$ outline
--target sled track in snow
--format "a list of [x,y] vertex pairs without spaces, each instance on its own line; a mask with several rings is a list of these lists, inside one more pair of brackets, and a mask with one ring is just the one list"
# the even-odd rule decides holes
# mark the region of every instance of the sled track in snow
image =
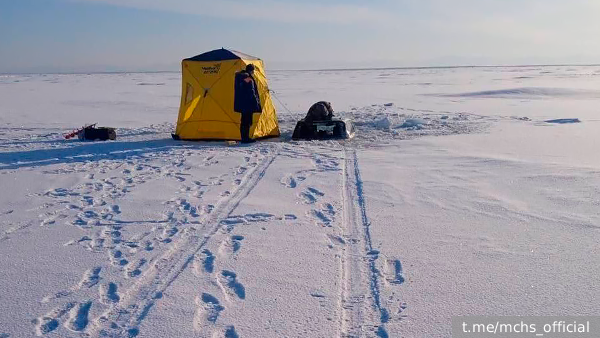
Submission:
[[228,198],[221,200],[215,207],[212,213],[208,214],[200,223],[208,231],[201,237],[197,235],[196,229],[192,228],[186,229],[180,238],[141,275],[134,284],[122,293],[121,302],[110,308],[92,322],[87,334],[92,337],[136,337],[139,333],[139,326],[148,314],[157,299],[161,298],[163,293],[194,260],[195,255],[201,251],[221,228],[221,222],[227,218],[237,207],[242,200],[247,197],[262,178],[279,153],[278,147],[273,152],[265,157],[262,162],[247,173],[239,185]]
[[370,230],[370,222],[367,214],[362,180],[356,151],[344,147],[344,155],[342,197],[344,207],[342,227],[347,243],[341,255],[340,312],[340,338],[369,337],[375,336],[383,338],[387,338],[388,334],[384,326],[389,319],[388,311],[381,304],[379,273],[375,263],[380,252],[373,249]]

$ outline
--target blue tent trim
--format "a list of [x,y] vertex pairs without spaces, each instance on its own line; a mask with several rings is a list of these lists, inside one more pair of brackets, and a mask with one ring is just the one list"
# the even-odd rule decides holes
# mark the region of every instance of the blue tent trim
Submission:
[[261,60],[258,58],[238,51],[221,48],[200,54],[183,60],[186,61],[213,61],[236,60],[240,59],[249,60]]

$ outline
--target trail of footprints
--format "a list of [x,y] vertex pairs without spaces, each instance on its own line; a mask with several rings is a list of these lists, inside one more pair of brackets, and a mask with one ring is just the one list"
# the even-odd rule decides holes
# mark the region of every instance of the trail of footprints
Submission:
[[[281,217],[266,213],[251,213],[243,215],[231,215],[221,222],[221,234],[223,238],[217,247],[216,255],[208,249],[202,250],[195,258],[192,264],[194,275],[208,279],[208,285],[213,285],[217,287],[218,295],[207,292],[203,292],[195,298],[195,303],[197,308],[194,315],[193,326],[196,331],[206,337],[223,338],[235,338],[239,336],[233,325],[220,323],[219,317],[222,312],[227,311],[227,306],[239,306],[236,302],[246,300],[246,289],[236,272],[224,269],[218,269],[219,260],[226,259],[236,259],[236,255],[241,249],[245,238],[240,235],[231,234],[237,225],[267,222],[274,220],[293,220],[297,217],[291,214],[287,214]],[[244,165],[235,169],[236,175],[243,175],[247,169]],[[234,180],[233,184],[238,186],[238,181]],[[249,162],[248,156],[244,161]]]
[[[74,332],[80,332],[85,330],[90,320],[89,313],[95,301],[89,299],[80,302],[74,301],[70,301],[56,307],[50,311],[32,321],[34,325],[36,334],[40,336],[47,334],[59,328],[61,321],[63,321],[63,326],[67,329]],[[95,267],[85,271],[79,283],[67,290],[60,291],[52,295],[44,297],[41,303],[48,303],[68,297],[72,299],[77,297],[79,292],[94,288],[100,283],[101,279],[100,274],[103,268],[99,267]],[[109,282],[97,286],[98,298],[101,303],[107,305],[118,303],[120,299],[117,284]]]
[[[40,214],[41,226],[51,226],[60,221],[87,230],[91,233],[64,245],[77,245],[94,252],[107,252],[109,265],[122,270],[124,281],[137,278],[154,259],[151,254],[156,248],[167,245],[187,226],[199,223],[200,217],[211,213],[219,201],[214,204],[193,202],[202,199],[205,193],[213,187],[223,186],[227,175],[211,177],[204,181],[193,181],[187,185],[185,155],[192,154],[183,151],[165,167],[148,164],[148,160],[119,162],[101,161],[75,166],[74,171],[87,172],[96,168],[98,175],[121,169],[122,177],[114,176],[96,179],[96,173],[86,175],[87,182],[72,189],[57,188],[41,194],[50,199],[41,209],[57,208]],[[274,219],[294,220],[297,216],[290,214],[280,217],[265,213],[233,215],[222,221],[225,238],[218,247],[216,255],[208,249],[201,251],[192,262],[192,270],[196,275],[208,277],[211,284],[217,287],[213,293],[201,292],[195,299],[196,310],[193,317],[193,327],[197,332],[210,334],[214,337],[239,337],[233,325],[220,323],[219,316],[230,306],[238,306],[246,297],[246,290],[239,276],[234,271],[218,268],[219,259],[226,257],[235,259],[243,244],[245,237],[231,234],[236,225],[246,223],[267,222]],[[121,301],[120,283],[103,280],[101,276],[103,267],[94,267],[84,272],[78,285],[43,298],[42,303],[63,302],[32,321],[38,336],[53,332],[61,326],[72,332],[84,332],[90,321],[90,313],[96,301],[106,307],[115,306]],[[174,178],[183,184],[178,192],[187,198],[175,197],[165,202],[164,219],[156,223],[151,229],[126,239],[124,235],[126,223],[116,219],[121,212],[121,207],[113,202],[125,195],[137,186],[157,177]],[[326,194],[312,186],[302,187],[308,176],[315,172],[339,171],[339,160],[334,157],[316,153],[311,155],[315,169],[301,171],[283,176],[281,184],[291,189],[300,189],[297,195],[300,201],[312,208],[307,214],[318,226],[331,227],[336,218],[336,206],[326,200]],[[402,266],[399,259],[385,259],[381,273],[387,285],[398,285],[404,282]],[[232,169],[232,189],[240,185],[248,168],[257,165],[255,154],[244,158],[245,164]],[[346,245],[347,240],[332,234],[326,234],[330,247]],[[83,301],[77,299],[84,290],[95,290],[97,296],[90,298],[86,292]],[[206,166],[219,163],[212,154],[203,159]],[[401,303],[397,311],[398,318],[405,317],[401,314],[406,308],[406,303]],[[220,193],[221,200],[229,198],[232,191],[226,189]],[[133,337],[138,334],[137,328],[131,328],[128,333]]]
[[[236,306],[236,301],[243,301],[246,297],[246,290],[238,275],[234,271],[223,269],[218,269],[219,260],[227,258],[235,259],[237,254],[241,249],[244,236],[231,234],[237,225],[247,223],[267,222],[274,219],[295,219],[295,215],[287,215],[280,217],[266,213],[253,213],[244,215],[231,215],[221,222],[222,230],[221,237],[225,238],[218,244],[216,255],[207,248],[197,254],[192,264],[194,275],[208,279],[208,285],[217,285],[220,296],[207,292],[203,292],[195,298],[196,309],[193,320],[193,326],[196,331],[206,337],[223,338],[238,338],[239,336],[233,325],[223,324],[219,321],[220,314],[227,310],[227,306]],[[245,158],[246,165],[235,167],[233,173],[233,177],[242,177],[247,171],[249,166],[255,166],[250,157]],[[242,182],[242,178],[235,178],[231,184],[238,187]],[[232,193],[228,190],[221,193],[221,197],[225,198]]]
[[[219,258],[223,259],[228,256],[231,257],[241,249],[241,245],[244,237],[237,235],[232,235],[226,230],[227,237],[222,241],[218,247],[218,255],[214,255],[209,249],[204,249],[201,253],[197,254],[193,262],[193,271],[196,276],[200,277],[204,277],[208,279],[208,285],[217,285],[220,292],[221,300],[216,296],[207,292],[203,292],[195,298],[196,309],[193,320],[193,326],[196,331],[207,337],[239,337],[233,325],[223,325],[218,320],[221,312],[226,311],[226,305],[235,306],[235,302],[239,300],[242,301],[246,298],[246,289],[235,272],[223,269],[221,270],[215,268]],[[222,303],[223,299],[227,304]]]
[[[96,173],[89,173],[86,177],[89,181],[72,189],[56,188],[42,194],[52,200],[42,209],[59,208],[40,215],[42,226],[51,226],[59,220],[88,231],[88,235],[64,244],[77,245],[93,252],[106,253],[109,265],[123,271],[123,283],[142,274],[154,259],[152,253],[156,248],[168,246],[176,236],[189,225],[198,224],[203,215],[210,214],[218,203],[198,203],[210,188],[223,186],[228,175],[211,177],[204,181],[193,181],[187,184],[185,156],[180,156],[163,168],[142,162],[111,163],[107,160],[104,166],[96,166],[97,173],[104,174],[120,169],[123,177],[96,178]],[[241,279],[234,271],[218,268],[218,258],[229,257],[234,260],[243,243],[245,237],[231,234],[236,225],[243,223],[267,222],[275,219],[296,220],[296,215],[287,214],[282,217],[264,213],[233,215],[222,221],[225,238],[218,247],[216,255],[208,249],[201,251],[192,263],[193,272],[197,275],[208,276],[220,295],[203,292],[196,297],[195,302],[197,308],[193,318],[194,330],[212,333],[213,337],[239,337],[234,326],[220,324],[219,319],[221,313],[246,298],[246,290]],[[37,335],[44,335],[57,329],[61,326],[73,332],[84,332],[90,321],[90,312],[97,306],[112,307],[121,301],[120,287],[121,283],[103,280],[101,276],[103,267],[94,267],[86,271],[77,285],[44,298],[42,303],[64,302],[33,321]],[[164,219],[156,222],[150,230],[126,238],[127,223],[118,219],[122,208],[114,202],[128,193],[137,185],[152,179],[155,175],[175,179],[183,184],[178,192],[186,197],[175,197],[165,202]],[[297,193],[302,202],[312,207],[309,216],[319,225],[330,228],[336,217],[336,206],[324,200],[326,195],[316,188],[308,186]],[[231,190],[240,185],[248,168],[257,165],[256,155],[244,158],[245,164],[232,169]],[[311,170],[291,174],[281,179],[281,183],[288,188],[298,189],[310,174]],[[334,158],[312,156],[316,171],[340,170]],[[398,283],[401,279],[401,270],[395,262],[389,266],[389,283]],[[82,290],[95,290],[96,298],[85,292],[83,301],[77,300]],[[205,158],[205,166],[219,162],[212,155]],[[225,189],[221,194],[221,199],[228,199],[232,191]],[[331,240],[343,243],[343,238]],[[135,337],[137,331],[129,333]]]
[[[297,195],[300,202],[311,207],[311,211],[307,212],[307,216],[313,220],[315,224],[327,228],[331,228],[336,220],[337,208],[333,202],[327,201],[327,197],[325,193],[318,189],[312,186],[307,186],[305,182],[309,176],[317,172],[340,171],[340,161],[338,158],[317,152],[312,152],[310,156],[315,169],[303,170],[285,175],[280,181],[283,186],[291,189],[298,190]],[[387,287],[402,285],[405,281],[402,264],[400,260],[392,257],[384,259],[381,267],[378,271]],[[327,246],[332,249],[336,247],[343,249],[347,244],[356,244],[360,239],[344,238],[338,234],[332,233],[325,233]],[[393,317],[399,320],[403,319],[408,316],[404,312],[407,308],[407,304],[403,302],[398,302],[395,298],[393,291],[387,302],[399,304],[396,311],[392,313]],[[295,151],[295,157],[306,155],[307,154],[299,154]],[[378,252],[372,254],[378,255]]]
[[[243,215],[231,215],[221,222],[221,234],[223,238],[217,247],[216,255],[208,249],[202,250],[195,258],[192,264],[194,274],[199,277],[203,277],[208,279],[207,285],[213,285],[219,288],[214,290],[219,292],[220,296],[207,292],[203,292],[195,298],[196,309],[193,320],[193,326],[196,331],[206,337],[235,338],[239,336],[233,325],[224,324],[219,321],[220,314],[227,310],[227,306],[238,306],[236,302],[246,300],[246,289],[236,272],[224,269],[218,269],[219,260],[226,259],[236,259],[236,255],[241,249],[245,238],[240,235],[231,234],[237,225],[264,222],[276,219],[284,219],[289,220],[296,219],[296,216],[290,214],[280,217],[266,213],[251,213]],[[247,166],[239,166],[234,171],[236,176],[242,176],[247,170]],[[241,179],[235,179],[232,184],[237,185],[241,184]],[[250,158],[246,156],[245,161],[249,162]]]
[[[232,189],[240,185],[248,168],[258,165],[259,152],[244,158],[244,164],[233,168],[231,173],[185,184],[187,180],[185,157],[194,154],[186,150],[161,154],[150,154],[148,159],[138,158],[126,162],[105,160],[76,165],[47,174],[59,174],[65,172],[89,172],[84,178],[89,181],[69,189],[57,188],[38,194],[51,200],[39,209],[44,210],[55,208],[40,215],[40,226],[51,226],[60,221],[88,232],[88,234],[63,244],[67,246],[77,245],[90,251],[107,254],[108,266],[122,270],[123,282],[139,277],[158,255],[152,256],[153,251],[160,246],[164,251],[175,238],[190,225],[199,224],[202,217],[211,213],[220,200],[213,204],[201,202],[205,193],[214,187],[221,187],[230,175]],[[121,300],[120,287],[121,283],[103,280],[101,276],[104,267],[94,267],[84,272],[80,281],[77,285],[45,297],[41,303],[60,303],[50,311],[32,321],[37,335],[42,336],[58,329],[61,325],[69,331],[84,332],[90,322],[90,312],[97,306],[109,307],[116,306]],[[165,207],[164,219],[155,222],[150,229],[126,238],[125,234],[129,223],[118,219],[122,207],[114,202],[123,197],[138,185],[154,179],[171,178],[183,183],[178,192],[186,197],[175,197],[163,203]],[[245,289],[235,272],[226,270],[216,271],[215,266],[216,256],[208,250],[203,250],[193,264],[193,270],[196,274],[205,273],[213,276],[214,282],[223,291],[223,300],[245,299]],[[194,317],[194,329],[204,327],[206,323],[216,324],[220,312],[226,309],[217,298],[207,293],[203,293],[195,299],[198,309]],[[219,251],[220,255],[235,254],[240,250],[243,237],[233,235],[224,240]],[[233,216],[229,225],[223,224],[225,231],[231,231],[239,218],[246,222],[258,222],[273,219],[275,215],[263,214],[251,214],[242,216]],[[213,328],[213,337],[239,337],[233,325],[218,325]],[[219,162],[213,154],[203,160],[203,165],[210,166]],[[101,174],[108,174],[119,169],[122,175],[105,178],[96,178]],[[158,158],[168,165],[162,166],[147,163]],[[221,194],[221,200],[228,199],[232,191],[224,190]],[[138,335],[137,327],[129,330],[130,337]],[[284,219],[295,219],[295,215],[286,215]],[[95,291],[96,296],[91,296],[89,290]]]
[[[330,202],[321,202],[325,197],[325,193],[314,187],[308,186],[300,191],[297,195],[300,200],[305,204],[313,206],[307,214],[316,224],[325,227],[331,227],[336,217],[336,207]],[[288,174],[280,180],[281,184],[289,188],[294,189],[298,188],[309,176],[315,172],[339,171],[339,160],[328,155],[315,153],[310,156],[315,169],[309,170],[302,170],[295,173]]]

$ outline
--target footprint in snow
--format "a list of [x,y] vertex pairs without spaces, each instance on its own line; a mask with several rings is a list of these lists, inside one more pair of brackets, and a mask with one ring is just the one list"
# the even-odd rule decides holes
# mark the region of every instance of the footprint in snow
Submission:
[[87,210],[85,211],[79,212],[77,216],[80,218],[85,219],[94,219],[98,217],[98,215],[95,211],[91,210]]
[[296,188],[298,184],[295,178],[291,176],[287,176],[289,177],[285,177],[282,181],[282,184],[289,188]]
[[210,250],[204,249],[201,253],[195,256],[193,263],[194,273],[198,276],[202,275],[202,272],[212,273],[214,270],[214,265],[215,257]]
[[109,253],[109,257],[111,261],[111,265],[112,264],[116,266],[124,266],[128,264],[129,263],[127,259],[125,259],[123,254],[121,250],[114,250],[110,252]]
[[163,230],[162,239],[163,237],[162,242],[166,243],[170,243],[172,241],[171,238],[176,235],[179,231],[180,230],[176,227],[168,227]]
[[147,239],[144,243],[144,250],[146,251],[150,251],[154,250],[154,243],[152,241],[148,240]]
[[342,237],[330,234],[326,234],[327,239],[329,243],[327,247],[332,248],[337,245],[343,246],[347,243],[346,242]]
[[217,279],[218,284],[224,293],[227,299],[236,296],[241,299],[245,299],[245,287],[237,280],[237,276],[234,272],[226,270],[222,270]]
[[216,329],[213,333],[211,337],[212,338],[239,338],[239,336],[236,331],[233,325],[229,325],[231,326],[227,326]]
[[36,335],[41,336],[47,334],[53,331],[58,328],[59,324],[59,319],[62,317],[75,307],[76,303],[70,302],[58,307],[54,309],[42,316],[32,321],[35,327]]
[[235,330],[234,326],[233,325],[231,326],[227,326],[225,329],[224,336],[222,337],[227,338],[239,338],[239,336]]
[[335,220],[335,216],[336,212],[334,206],[329,203],[322,203],[320,209],[312,209],[309,214],[311,216],[317,221],[317,225],[321,225],[325,227],[330,227],[332,222]]
[[325,194],[320,191],[317,189],[312,187],[308,187],[306,190],[300,193],[300,197],[303,198],[305,203],[307,204],[311,204],[315,203],[318,199],[319,198],[324,196]]
[[89,323],[89,319],[88,318],[90,309],[92,305],[92,301],[86,301],[88,302],[79,303],[69,311],[69,318],[65,324],[65,327],[70,330],[77,332],[83,331]]
[[284,217],[285,220],[296,220],[297,218],[297,216],[293,214],[285,214]]
[[287,175],[280,180],[281,184],[289,188],[296,188],[298,184],[297,180],[291,175]]
[[125,272],[125,277],[132,278],[139,276],[142,272],[141,270],[142,266],[146,264],[147,260],[142,258],[136,262],[130,264],[126,267]]
[[318,210],[314,209],[310,211],[310,215],[317,220],[317,225],[320,225],[324,227],[330,227],[333,220],[333,219],[329,217],[326,213],[321,210]]
[[88,221],[78,217],[72,221],[67,224],[72,225],[73,225],[83,229],[85,229],[89,228],[88,223]]
[[399,259],[386,259],[385,264],[383,271],[385,280],[389,283],[398,285],[404,283],[405,280],[403,276],[403,270],[401,262]]
[[257,212],[259,213],[249,213],[244,215],[243,218],[248,222],[254,223],[257,222],[267,222],[275,218],[276,218],[275,215],[267,213]]
[[88,270],[84,273],[82,278],[79,283],[79,287],[81,288],[85,287],[90,288],[98,283],[100,279],[99,275],[101,270],[101,267],[95,267],[93,268]]
[[243,236],[235,235],[234,235],[229,238],[224,240],[221,244],[219,248],[219,252],[224,253],[228,252],[235,253],[240,250],[241,246],[241,242],[244,238]]
[[207,204],[209,205],[203,205],[200,211],[201,214],[209,214],[214,210],[215,206],[211,204]]
[[195,330],[200,330],[207,324],[214,324],[217,320],[221,311],[225,309],[220,303],[217,298],[207,293],[203,293],[202,295],[196,297],[195,302],[198,307],[195,313],[193,325]]
[[40,226],[43,226],[52,225],[56,223],[56,217],[54,216],[53,216],[43,219],[41,223],[40,222]]
[[118,303],[120,301],[120,297],[118,293],[118,286],[114,283],[109,283],[107,284],[102,284],[99,288],[100,301],[104,304],[109,305],[114,303]]
[[317,196],[321,197],[326,195],[317,189],[313,187],[308,187],[307,190],[308,191],[314,195]]

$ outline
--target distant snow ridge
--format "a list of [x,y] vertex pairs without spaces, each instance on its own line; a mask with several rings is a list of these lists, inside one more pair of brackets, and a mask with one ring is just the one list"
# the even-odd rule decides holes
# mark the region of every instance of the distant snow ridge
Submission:
[[544,122],[548,123],[565,124],[576,123],[580,123],[581,121],[577,118],[565,118],[561,119],[557,119],[547,120]]
[[559,97],[562,98],[566,97],[581,98],[600,98],[600,91],[577,89],[558,88],[536,87],[524,87],[520,88],[481,91],[452,94],[425,94],[429,96],[450,97],[496,98],[516,98],[520,99],[525,98],[535,99]]

